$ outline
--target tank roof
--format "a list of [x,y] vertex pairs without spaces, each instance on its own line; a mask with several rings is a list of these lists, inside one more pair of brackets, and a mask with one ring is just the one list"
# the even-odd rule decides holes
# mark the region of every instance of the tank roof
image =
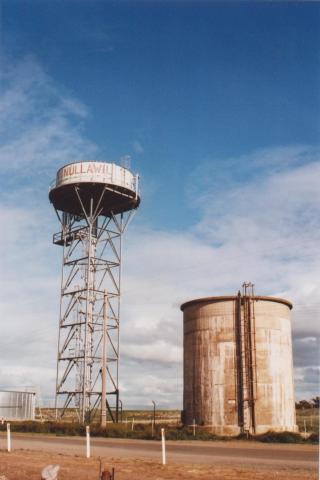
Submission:
[[[225,301],[232,301],[237,299],[239,297],[236,295],[229,295],[225,296],[216,296],[206,297],[190,300],[183,303],[180,307],[181,311],[184,311],[185,308],[199,303],[213,303]],[[262,296],[255,296],[251,297],[255,300],[260,301],[258,300],[280,303],[287,305],[291,310],[293,307],[292,303],[285,299],[276,297]]]

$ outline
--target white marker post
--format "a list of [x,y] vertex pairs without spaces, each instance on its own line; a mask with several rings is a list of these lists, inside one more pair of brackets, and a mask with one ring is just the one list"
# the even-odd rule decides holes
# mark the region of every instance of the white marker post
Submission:
[[166,455],[165,438],[165,432],[164,428],[161,428],[161,432],[162,446],[162,464],[165,465],[166,465]]
[[197,435],[196,434],[196,423],[194,418],[193,420],[193,436]]
[[134,423],[135,421],[133,416],[132,421],[132,432],[134,429]]
[[11,452],[11,438],[10,423],[7,423],[7,451],[10,452]]
[[90,458],[90,427],[88,426],[86,426],[86,457],[89,458]]

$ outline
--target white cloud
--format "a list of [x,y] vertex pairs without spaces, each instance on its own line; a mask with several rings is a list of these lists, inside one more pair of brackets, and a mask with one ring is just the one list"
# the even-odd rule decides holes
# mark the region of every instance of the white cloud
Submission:
[[[201,220],[185,232],[158,230],[139,221],[129,226],[124,245],[123,296],[121,327],[121,381],[124,405],[149,404],[152,398],[167,406],[180,406],[182,398],[182,315],[179,306],[183,301],[200,296],[235,293],[244,280],[254,281],[258,294],[281,295],[293,301],[297,383],[298,395],[310,395],[316,390],[313,359],[305,353],[313,348],[319,320],[319,194],[318,181],[320,168],[318,151],[315,147],[291,146],[260,151],[223,162],[208,162],[193,171],[187,188],[188,198],[199,210]],[[7,65],[1,80],[5,85],[0,96],[0,128],[6,140],[0,148],[0,161],[4,188],[0,205],[0,221],[5,227],[0,238],[1,270],[1,297],[0,350],[3,354],[0,375],[0,384],[20,384],[25,377],[29,384],[40,385],[44,397],[53,397],[55,375],[58,304],[61,250],[51,244],[51,234],[58,229],[57,221],[47,199],[48,183],[57,167],[72,160],[94,155],[96,148],[84,138],[81,125],[88,112],[81,103],[64,92],[47,76],[32,57],[14,66]],[[31,177],[21,180],[21,170],[25,167]]]
[[240,283],[240,278],[249,279],[255,282],[259,291],[268,294],[279,294],[289,297],[297,307],[294,311],[301,313],[302,307],[306,309],[303,320],[294,322],[294,331],[317,329],[317,316],[307,314],[307,310],[310,306],[319,304],[319,262],[318,246],[320,238],[320,224],[319,215],[320,193],[317,180],[320,173],[319,152],[317,162],[314,157],[314,148],[309,159],[305,156],[305,164],[294,166],[276,173],[264,172],[260,177],[222,193],[216,198],[210,193],[202,197],[201,204],[203,211],[203,217],[196,229],[198,234],[205,237],[208,242],[219,246],[220,258],[228,258],[236,267],[234,274],[234,282]]
[[59,251],[51,245],[52,234],[58,227],[56,218],[47,198],[49,184],[58,166],[94,153],[98,149],[83,137],[81,123],[87,114],[86,108],[78,100],[67,94],[46,75],[34,57],[28,57],[14,64],[3,60],[0,79],[2,87],[0,97],[0,129],[3,141],[0,150],[0,170],[2,187],[0,198],[0,220],[1,224],[0,251],[1,276],[0,281],[1,300],[0,305],[0,341],[1,361],[0,384],[10,386],[25,384],[40,386],[44,395],[53,398],[57,334],[58,298],[61,259]]
[[124,351],[122,356],[139,361],[157,362],[159,364],[170,364],[179,363],[181,359],[182,355],[182,349],[168,341],[168,339],[166,338],[151,340],[149,337],[148,344],[142,344],[140,343],[138,348],[137,342],[132,343],[126,342]]
[[144,149],[140,141],[136,140],[135,140],[132,145],[133,149],[135,153],[140,154],[144,153]]
[[[209,186],[208,167],[204,169],[202,178],[198,170],[192,173],[193,195],[201,199],[198,204],[202,220],[186,232],[167,232],[133,227],[129,234],[125,252],[124,279],[123,337],[122,350],[126,352],[126,342],[130,340],[130,350],[134,341],[137,349],[142,348],[144,361],[164,357],[173,353],[176,361],[182,362],[182,316],[178,306],[185,300],[207,295],[234,294],[240,288],[243,281],[254,281],[257,294],[280,296],[293,301],[293,337],[308,338],[317,334],[319,322],[319,262],[318,247],[320,238],[319,219],[319,193],[318,182],[320,166],[317,149],[311,148],[309,157],[307,147],[291,147],[263,153],[274,169],[263,169],[260,163],[260,152],[248,156],[248,162],[259,166],[260,172],[242,181],[242,187],[235,182],[218,192]],[[298,396],[315,394],[317,386],[312,375],[314,364],[310,358],[301,366],[302,357],[310,346],[309,342],[295,349],[296,372],[304,372],[304,380],[297,376],[296,381]],[[158,341],[160,335],[167,345],[160,345]],[[276,163],[282,161],[282,153],[287,167]],[[176,396],[176,405],[181,398],[180,391]],[[193,178],[197,178],[197,188]]]
[[80,121],[87,116],[87,109],[83,104],[67,93],[63,92],[43,70],[39,64],[31,55],[14,64],[2,59],[0,80],[2,85],[0,97],[0,131],[6,142],[0,146],[0,160],[1,172],[5,173],[14,170],[16,175],[28,176],[33,171],[41,169],[54,172],[59,166],[79,158],[79,154],[90,157],[94,156],[98,150],[93,144],[84,138]]

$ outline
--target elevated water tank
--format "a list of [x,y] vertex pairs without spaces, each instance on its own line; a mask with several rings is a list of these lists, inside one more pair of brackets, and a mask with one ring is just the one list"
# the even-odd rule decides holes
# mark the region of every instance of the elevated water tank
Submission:
[[69,164],[59,169],[57,173],[56,178],[50,187],[49,196],[50,201],[56,209],[70,214],[83,216],[83,209],[89,214],[91,206],[90,203],[99,208],[99,215],[108,216],[129,211],[138,207],[140,202],[140,198],[138,192],[138,175],[134,175],[129,169],[119,166],[113,163],[94,161],[82,161]]
[[291,326],[290,313],[292,306],[290,302],[280,298],[256,296],[242,296],[226,296],[195,299],[185,303],[181,307],[184,317],[184,367],[183,422],[190,425],[195,421],[198,425],[209,427],[213,433],[227,435],[236,435],[242,432],[261,433],[271,430],[276,431],[297,431],[295,411],[293,376]]

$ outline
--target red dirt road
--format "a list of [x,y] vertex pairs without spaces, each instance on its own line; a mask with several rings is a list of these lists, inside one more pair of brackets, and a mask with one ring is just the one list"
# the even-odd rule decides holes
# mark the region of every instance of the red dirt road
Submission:
[[110,470],[115,467],[115,480],[180,480],[184,479],[195,480],[317,480],[317,471],[313,468],[296,468],[273,465],[269,462],[268,466],[255,464],[244,467],[233,465],[220,465],[215,463],[211,465],[187,464],[183,465],[172,462],[163,467],[159,462],[135,459],[122,459],[110,457],[86,459],[82,456],[70,455],[61,455],[53,453],[24,450],[16,450],[11,453],[0,451],[0,480],[39,480],[42,469],[49,464],[56,464],[60,465],[59,480],[99,480],[100,459],[103,468]]

